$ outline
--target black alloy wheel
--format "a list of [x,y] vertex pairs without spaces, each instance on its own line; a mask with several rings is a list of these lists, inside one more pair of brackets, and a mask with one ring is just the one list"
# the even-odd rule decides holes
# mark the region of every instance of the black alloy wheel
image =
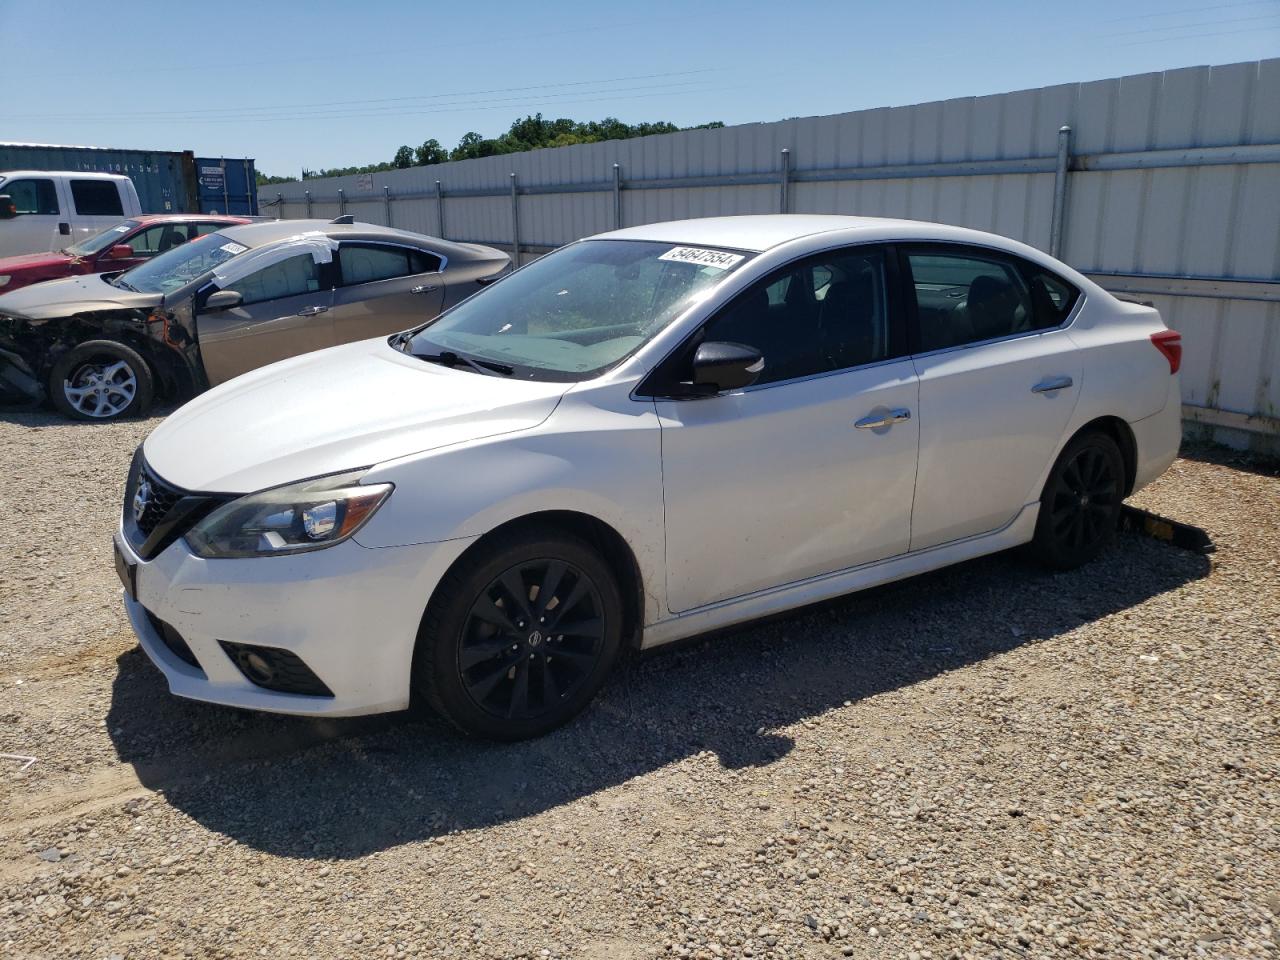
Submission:
[[585,708],[604,683],[622,648],[623,606],[616,573],[594,544],[573,533],[540,524],[494,534],[468,551],[441,580],[425,610],[418,633],[413,666],[413,693],[465,733],[497,740],[516,740],[539,736],[561,725]]
[[463,686],[476,705],[498,717],[514,720],[531,719],[551,710],[578,691],[593,673],[603,653],[605,626],[600,590],[582,570],[561,559],[539,558],[514,565],[492,580],[473,602],[460,638],[458,665]]
[[1063,450],[1048,479],[1042,497],[1033,548],[1046,565],[1058,569],[1068,569],[1081,565],[1096,556],[1114,537],[1124,495],[1124,463],[1118,447],[1111,437],[1102,433],[1089,433],[1076,438]]

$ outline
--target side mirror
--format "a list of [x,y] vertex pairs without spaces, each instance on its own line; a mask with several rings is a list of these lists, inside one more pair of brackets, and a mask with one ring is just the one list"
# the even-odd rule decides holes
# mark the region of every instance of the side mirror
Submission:
[[16,207],[9,194],[0,194],[0,220],[14,219],[18,214]]
[[236,307],[242,302],[243,298],[241,293],[231,290],[220,290],[211,294],[206,301],[204,307],[204,312],[218,312]]
[[133,258],[135,254],[131,246],[127,244],[115,244],[109,248],[104,259],[111,260],[116,260],[129,259]]
[[694,386],[710,392],[721,392],[743,388],[754,383],[764,368],[764,359],[761,353],[754,348],[739,343],[710,341],[702,343],[697,349],[692,362]]

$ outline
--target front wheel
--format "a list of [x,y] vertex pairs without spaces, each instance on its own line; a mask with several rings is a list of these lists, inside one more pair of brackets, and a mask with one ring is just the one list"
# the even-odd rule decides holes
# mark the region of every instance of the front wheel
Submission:
[[64,354],[55,362],[50,372],[48,386],[50,397],[59,411],[75,419],[95,421],[109,421],[144,413],[150,405],[154,389],[154,377],[148,364],[134,349],[119,342],[102,340],[83,343]]
[[619,654],[622,632],[622,602],[615,576],[598,551],[583,539],[548,529],[532,529],[478,548],[443,579],[423,618],[415,652],[414,689],[440,713],[465,733],[498,740],[516,740],[539,736],[568,721],[588,704],[602,685]]
[[1112,541],[1116,530],[1124,494],[1124,461],[1116,442],[1104,432],[1089,432],[1074,438],[1059,456],[1047,480],[1041,499],[1035,534],[1031,546],[1032,552],[1041,563],[1053,569],[1066,570],[1080,566],[1097,556]]

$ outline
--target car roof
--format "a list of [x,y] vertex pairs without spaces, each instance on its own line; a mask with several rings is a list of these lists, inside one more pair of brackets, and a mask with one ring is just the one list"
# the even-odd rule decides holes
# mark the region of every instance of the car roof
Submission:
[[21,177],[44,177],[65,176],[80,179],[115,180],[126,180],[130,179],[127,175],[92,171],[37,170],[0,170],[0,177],[7,179]]
[[430,251],[438,251],[453,260],[482,260],[507,256],[496,249],[475,244],[454,242],[388,227],[366,223],[337,224],[321,219],[291,219],[252,223],[230,227],[220,232],[226,238],[254,247],[297,236],[309,232],[318,232],[336,240],[397,242]]
[[839,231],[857,231],[865,241],[907,240],[912,241],[934,240],[976,243],[1022,253],[1023,245],[997,235],[951,225],[915,220],[857,216],[788,214],[730,216],[665,222],[627,228],[597,235],[591,239],[643,240],[739,249],[760,252],[815,234]]

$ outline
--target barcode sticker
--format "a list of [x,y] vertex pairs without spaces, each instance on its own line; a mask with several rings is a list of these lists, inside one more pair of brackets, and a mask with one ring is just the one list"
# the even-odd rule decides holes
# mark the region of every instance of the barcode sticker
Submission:
[[744,259],[744,255],[729,253],[722,251],[702,248],[682,247],[676,247],[661,255],[658,259],[666,261],[684,262],[721,270],[726,270],[736,265]]

